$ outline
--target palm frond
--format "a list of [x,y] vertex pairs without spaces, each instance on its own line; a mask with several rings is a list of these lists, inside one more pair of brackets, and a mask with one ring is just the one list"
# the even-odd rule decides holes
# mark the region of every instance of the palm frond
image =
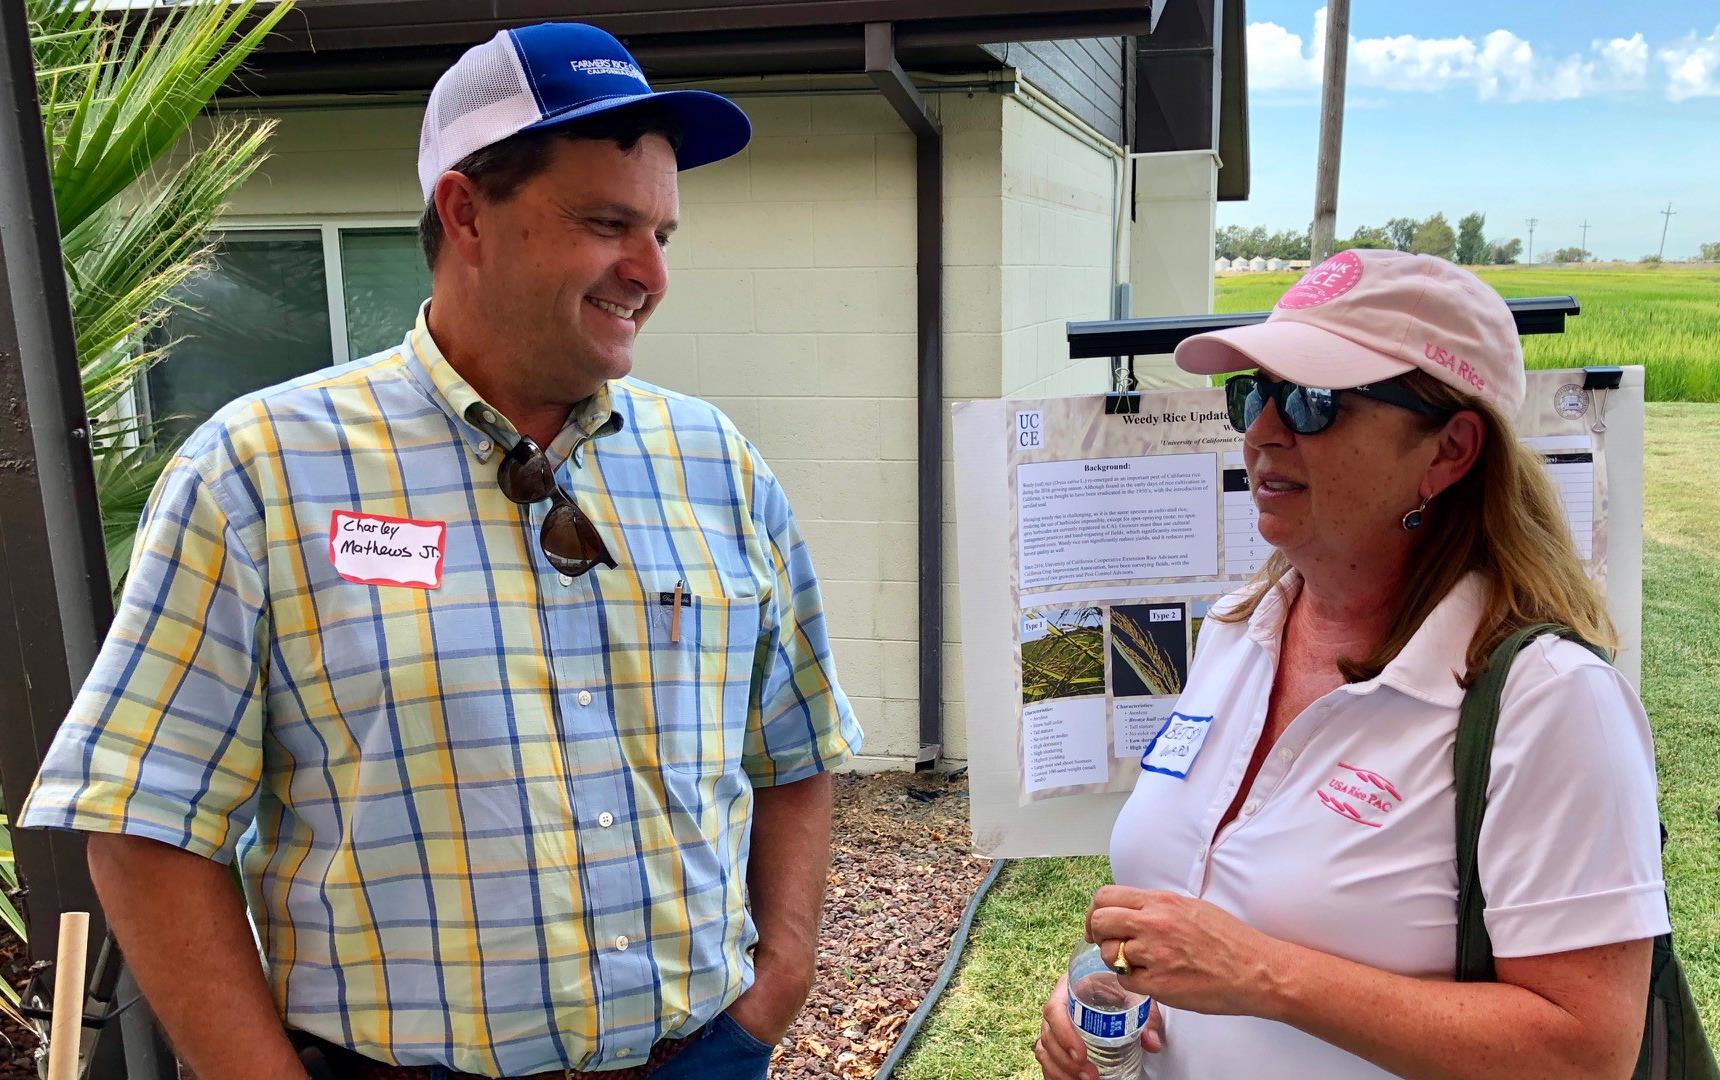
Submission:
[[102,516],[109,575],[116,591],[121,588],[128,573],[137,527],[159,476],[176,454],[175,447],[157,447],[146,431],[135,444],[111,446],[97,461],[96,476]]
[[[27,941],[27,930],[23,919],[12,898],[19,886],[7,818],[0,813],[0,929],[11,934],[21,941]],[[28,1027],[28,1022],[17,1009],[20,1004],[20,994],[4,979],[0,979],[0,1013],[21,1027]]]
[[135,386],[169,349],[158,333],[186,279],[212,265],[214,227],[229,198],[260,166],[274,122],[217,123],[195,140],[188,133],[214,94],[292,6],[290,1],[264,8],[255,0],[192,0],[128,12],[103,11],[85,0],[26,0],[51,175],[57,207],[87,414],[91,417],[104,524],[116,588],[123,575],[138,516],[166,458],[153,450],[154,440],[130,415]]
[[[44,32],[82,38],[83,49],[95,48],[99,65],[76,87],[38,87],[39,94],[55,103],[44,124],[61,230],[68,233],[134,183],[182,138],[184,133],[226,79],[284,17],[291,4],[279,3],[255,15],[257,0],[216,3],[178,4],[128,16],[132,32],[120,33],[120,25],[93,17],[83,0],[30,0],[32,19]],[[73,97],[76,90],[79,104],[68,112],[57,107]]]

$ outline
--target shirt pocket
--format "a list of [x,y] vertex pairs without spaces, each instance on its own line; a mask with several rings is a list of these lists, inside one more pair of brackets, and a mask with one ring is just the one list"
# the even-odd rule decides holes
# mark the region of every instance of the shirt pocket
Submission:
[[667,769],[703,775],[725,774],[740,766],[750,703],[755,654],[760,635],[758,598],[685,593],[677,621],[672,588],[649,597],[651,676],[657,758]]

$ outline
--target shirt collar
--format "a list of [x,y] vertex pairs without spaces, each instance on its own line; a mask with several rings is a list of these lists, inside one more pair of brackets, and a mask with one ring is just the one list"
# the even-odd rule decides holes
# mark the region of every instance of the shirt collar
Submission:
[[[519,433],[501,412],[490,406],[447,360],[429,332],[427,322],[430,300],[422,302],[416,319],[403,344],[409,373],[431,399],[454,421],[457,430],[480,462],[487,462],[498,448],[504,452],[518,443]],[[622,429],[622,416],[615,410],[611,384],[603,384],[594,395],[574,405],[562,430],[545,451],[553,461],[562,461],[587,439],[601,438]]]
[[[1479,574],[1469,573],[1433,609],[1400,652],[1375,679],[1346,685],[1345,690],[1355,695],[1370,694],[1383,685],[1440,707],[1458,708],[1466,692],[1457,680],[1467,671],[1468,646],[1483,615],[1485,585]],[[1248,621],[1248,636],[1264,650],[1276,666],[1287,616],[1303,585],[1300,576],[1292,569],[1264,596]]]

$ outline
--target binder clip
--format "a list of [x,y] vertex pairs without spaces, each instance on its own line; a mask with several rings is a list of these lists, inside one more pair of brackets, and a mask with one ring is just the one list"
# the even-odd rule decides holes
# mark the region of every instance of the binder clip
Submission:
[[1595,419],[1590,431],[1595,434],[1604,434],[1607,429],[1604,418],[1607,392],[1619,388],[1622,383],[1623,368],[1619,366],[1587,366],[1583,369],[1584,377],[1583,387],[1595,402],[1596,410]]
[[1140,394],[1133,392],[1113,392],[1105,394],[1105,415],[1135,415],[1139,413],[1140,405]]

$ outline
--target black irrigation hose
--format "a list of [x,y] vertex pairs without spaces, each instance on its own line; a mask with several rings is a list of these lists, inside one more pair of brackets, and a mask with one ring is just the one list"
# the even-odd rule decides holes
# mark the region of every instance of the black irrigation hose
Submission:
[[965,948],[972,921],[981,902],[995,882],[1005,864],[1005,859],[993,860],[992,867],[979,884],[969,902],[951,940],[950,949],[936,979],[919,1007],[912,1015],[876,1075],[875,1080],[888,1080],[897,1064],[906,1054],[918,1032],[952,978]]

